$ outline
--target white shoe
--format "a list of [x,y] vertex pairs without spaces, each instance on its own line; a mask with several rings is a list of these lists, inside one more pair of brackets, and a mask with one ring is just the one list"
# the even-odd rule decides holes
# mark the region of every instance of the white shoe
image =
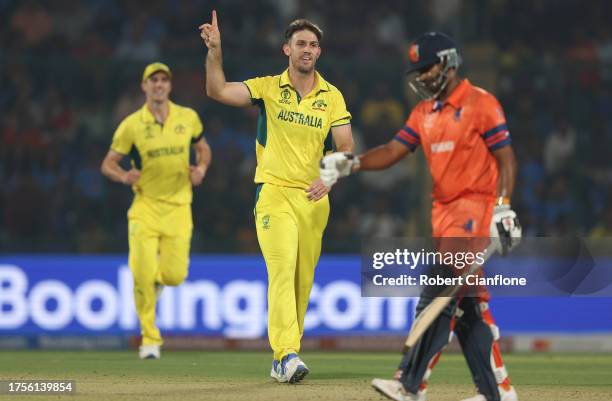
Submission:
[[[509,391],[504,391],[504,390],[500,388],[499,390],[501,394],[501,401],[518,401],[518,396],[513,386],[512,385]],[[460,400],[463,401],[487,401],[485,397],[481,394],[478,394],[474,396],[466,399]]]
[[160,345],[152,344],[150,345],[141,345],[139,348],[139,358],[142,359],[159,359],[160,357]]
[[280,383],[284,383],[288,381],[286,376],[283,374],[282,369],[281,363],[277,360],[273,360],[272,366],[270,374],[271,377],[276,380]]
[[509,391],[505,391],[501,389],[500,388],[501,395],[502,393],[501,401],[518,401],[518,396],[513,386],[510,386],[510,390]]
[[282,376],[284,376],[289,383],[294,384],[300,381],[309,373],[309,369],[297,354],[293,353],[284,357],[281,363],[282,372]]
[[461,400],[462,401],[486,401],[486,399],[483,395],[479,394],[476,395],[472,397]]
[[372,380],[371,384],[374,389],[387,397],[397,401],[426,401],[426,393],[421,391],[417,394],[410,393],[406,391],[400,381],[396,380],[388,380],[376,378]]

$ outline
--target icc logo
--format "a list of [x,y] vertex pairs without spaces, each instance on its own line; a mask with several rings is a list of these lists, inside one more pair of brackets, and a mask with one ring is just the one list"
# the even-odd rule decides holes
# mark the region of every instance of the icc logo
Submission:
[[288,90],[290,89],[285,88],[281,93],[281,99],[279,99],[279,103],[288,104],[292,103],[291,102],[290,100],[291,96],[291,92]]

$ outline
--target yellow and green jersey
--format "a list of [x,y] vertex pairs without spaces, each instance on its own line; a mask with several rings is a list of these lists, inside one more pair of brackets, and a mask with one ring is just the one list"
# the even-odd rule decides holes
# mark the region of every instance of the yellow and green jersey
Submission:
[[332,151],[331,128],[350,123],[351,115],[347,110],[344,99],[339,90],[316,73],[316,87],[302,99],[289,80],[288,72],[286,69],[281,75],[260,77],[243,81],[250,92],[252,103],[260,107],[256,145],[257,166],[255,176],[255,183],[269,183],[281,186],[302,188],[307,189],[319,176],[319,161],[326,151]]
[[169,114],[163,125],[158,123],[146,105],[123,120],[114,134],[111,149],[122,154],[131,156],[133,166],[141,171],[141,176],[138,182],[133,187],[135,194],[145,196],[152,199],[178,204],[186,204],[192,202],[192,188],[189,171],[189,160],[191,144],[202,138],[203,126],[195,110],[169,102]]

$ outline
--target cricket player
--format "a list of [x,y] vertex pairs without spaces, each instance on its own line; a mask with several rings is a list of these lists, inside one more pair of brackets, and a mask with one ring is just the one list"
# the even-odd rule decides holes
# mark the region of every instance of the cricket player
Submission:
[[233,106],[257,105],[259,109],[258,129],[255,143],[257,164],[254,181],[256,185],[254,214],[258,239],[266,264],[268,276],[268,335],[273,354],[271,377],[280,382],[297,383],[310,372],[298,355],[304,330],[304,321],[314,277],[314,271],[320,255],[322,235],[327,223],[329,213],[328,188],[320,181],[318,168],[320,159],[328,150],[332,151],[332,141],[340,152],[354,149],[349,115],[341,92],[314,69],[321,52],[322,31],[318,26],[304,19],[293,21],[286,30],[282,50],[288,58],[288,68],[279,75],[253,78],[242,82],[227,82],[222,67],[221,41],[216,12],[212,11],[212,22],[200,25],[201,35],[208,49],[206,61],[206,91],[208,96],[222,103]]
[[[399,130],[391,141],[356,157],[346,153],[333,153],[322,160],[320,173],[325,185],[333,185],[338,178],[359,170],[381,170],[389,167],[422,145],[433,180],[433,201],[432,216],[433,236],[443,240],[452,237],[472,238],[477,241],[484,238],[488,244],[490,234],[501,239],[500,246],[502,253],[506,252],[520,240],[520,226],[510,206],[516,171],[516,163],[503,110],[495,96],[459,77],[457,71],[461,61],[454,42],[443,33],[432,32],[421,35],[409,48],[409,74],[413,75],[410,85],[423,99],[412,111],[404,126]],[[476,296],[456,299],[433,323],[414,347],[404,355],[394,380],[373,379],[374,388],[391,399],[409,401],[426,401],[427,380],[443,349],[450,340],[452,331],[457,335],[478,391],[477,395],[463,401],[514,401],[518,399],[502,360],[498,343],[499,332],[488,305],[488,292],[480,293]],[[431,295],[424,291],[417,307],[418,314],[433,300]]]
[[[182,283],[188,275],[189,253],[193,225],[191,209],[192,187],[200,185],[211,162],[211,151],[203,135],[203,126],[197,113],[192,109],[175,104],[169,100],[172,74],[167,65],[157,62],[147,65],[142,77],[141,87],[146,96],[146,102],[141,108],[124,119],[115,132],[110,149],[101,166],[101,172],[112,180],[132,187],[135,196],[128,212],[129,246],[129,264],[133,275],[135,304],[141,327],[142,343],[139,349],[140,359],[158,359],[163,341],[155,322],[155,307],[162,285],[176,286]],[[131,158],[131,169],[127,171],[118,164],[128,154]],[[190,148],[195,150],[197,165],[190,166]]]

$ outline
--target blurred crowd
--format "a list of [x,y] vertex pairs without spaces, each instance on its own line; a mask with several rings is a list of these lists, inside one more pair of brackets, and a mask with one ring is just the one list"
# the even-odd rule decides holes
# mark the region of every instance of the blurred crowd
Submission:
[[[612,15],[612,3],[604,1],[434,0],[368,2],[364,1],[282,0],[241,1],[159,0],[121,2],[117,0],[57,0],[52,2],[0,0],[0,252],[121,252],[127,249],[126,212],[132,197],[130,188],[107,181],[98,171],[118,122],[144,103],[139,83],[143,67],[151,61],[165,61],[174,71],[172,100],[198,110],[213,152],[213,163],[203,186],[194,191],[194,252],[258,252],[253,222],[256,108],[232,109],[207,100],[203,87],[205,50],[196,27],[209,20],[212,7],[218,9],[227,78],[234,81],[282,72],[288,62],[279,50],[286,24],[297,16],[311,19],[324,29],[323,52],[318,67],[323,76],[341,89],[351,112],[357,148],[361,150],[389,141],[417,101],[406,89],[403,73],[407,43],[424,30],[442,30],[455,37],[466,62],[462,73],[498,96],[506,112],[520,169],[513,202],[528,236],[575,235],[612,236],[612,161],[607,153],[612,147],[612,30],[606,17]],[[363,238],[374,236],[428,235],[429,182],[420,150],[388,171],[358,175],[340,183],[331,191],[332,211],[323,247],[328,252],[358,252]]]

